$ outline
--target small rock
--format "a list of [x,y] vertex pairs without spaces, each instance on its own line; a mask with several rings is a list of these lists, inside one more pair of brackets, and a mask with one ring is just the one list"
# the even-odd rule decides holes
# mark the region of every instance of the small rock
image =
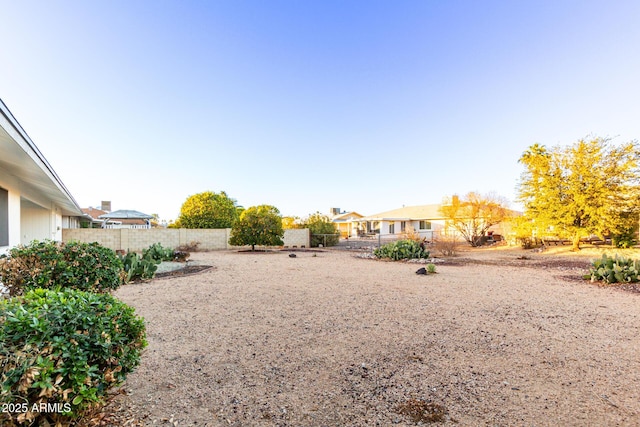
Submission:
[[298,256],[294,253],[290,253],[289,256],[291,258],[295,258]]
[[419,269],[416,272],[416,274],[421,275],[426,275],[427,273],[427,272],[426,268],[423,267]]

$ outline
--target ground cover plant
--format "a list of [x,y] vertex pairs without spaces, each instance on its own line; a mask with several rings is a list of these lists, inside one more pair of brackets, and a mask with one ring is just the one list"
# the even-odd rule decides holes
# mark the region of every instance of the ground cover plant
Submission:
[[[109,294],[98,294],[70,289],[57,290],[37,289],[28,292],[24,295],[0,301],[0,370],[1,379],[0,400],[4,411],[0,415],[0,424],[4,426],[21,425],[67,425],[102,405],[108,390],[124,381],[127,375],[139,364],[141,351],[146,345],[144,320],[134,314],[134,309]],[[43,406],[48,409],[41,412]]]
[[393,260],[414,259],[429,258],[430,254],[420,243],[413,240],[408,239],[406,240],[400,240],[386,244],[374,250],[374,255],[378,258],[389,259]]
[[121,284],[122,263],[113,250],[96,243],[40,241],[34,241],[28,245],[20,246],[10,249],[9,255],[0,259],[0,280],[8,290],[10,296],[20,295],[30,290],[38,288],[70,288],[87,291],[98,292],[106,292],[116,288]]

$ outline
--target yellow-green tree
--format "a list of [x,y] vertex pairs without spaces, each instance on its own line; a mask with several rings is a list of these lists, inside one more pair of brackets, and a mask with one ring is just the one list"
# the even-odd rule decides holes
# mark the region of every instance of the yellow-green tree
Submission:
[[229,198],[227,194],[223,191],[216,193],[209,191],[205,191],[188,197],[181,208],[179,222],[181,227],[185,228],[196,229],[231,228],[240,215],[241,209],[234,199]]
[[608,139],[595,137],[589,140],[583,139],[568,147],[555,147],[549,150],[545,146],[534,144],[523,154],[519,161],[525,166],[519,185],[519,198],[525,209],[525,217],[532,219],[539,235],[551,234],[572,239],[574,250],[579,250],[581,238],[593,234],[603,237],[608,234],[617,235],[628,233],[631,221],[637,221],[638,184],[640,176],[638,165],[640,152],[635,141],[617,146],[612,145]]
[[276,207],[269,205],[261,205],[248,208],[242,212],[239,219],[232,228],[229,244],[236,246],[251,245],[253,252],[256,245],[277,246],[285,244],[282,239],[284,232],[282,225],[282,219],[279,211]]
[[300,218],[295,216],[286,216],[282,218],[283,229],[294,229],[299,228],[299,224],[298,223],[300,220]]
[[472,246],[477,246],[482,244],[482,238],[491,226],[498,224],[509,218],[511,212],[507,206],[507,202],[501,197],[494,194],[481,195],[475,192],[470,192],[462,198],[454,196],[447,200],[443,204],[440,209],[448,224],[461,234],[466,241]]
[[319,212],[310,215],[302,221],[301,228],[306,228],[310,230],[311,236],[311,247],[318,247],[321,243],[325,246],[336,246],[339,242],[339,235],[337,225],[331,221],[329,217]]

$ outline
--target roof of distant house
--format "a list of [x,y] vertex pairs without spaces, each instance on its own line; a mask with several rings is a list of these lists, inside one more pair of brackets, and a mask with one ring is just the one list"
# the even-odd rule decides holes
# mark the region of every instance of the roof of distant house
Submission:
[[363,217],[364,216],[356,212],[344,212],[342,213],[334,216],[330,219],[334,222],[339,222],[350,221],[354,219],[358,219]]
[[82,208],[82,212],[88,215],[94,219],[96,219],[101,215],[108,213],[109,212],[96,208],[88,207],[90,208]]
[[133,210],[118,210],[112,212],[106,213],[98,216],[98,218],[103,219],[151,219],[154,217],[151,215],[145,214],[141,212]]

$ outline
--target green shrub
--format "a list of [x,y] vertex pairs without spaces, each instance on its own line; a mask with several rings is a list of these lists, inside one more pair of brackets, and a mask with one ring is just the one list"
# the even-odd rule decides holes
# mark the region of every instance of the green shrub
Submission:
[[31,289],[40,288],[68,288],[96,292],[105,292],[110,289],[116,289],[121,283],[122,265],[114,251],[95,243],[39,241],[35,241],[28,245],[15,247],[11,249],[8,256],[0,260],[0,280],[8,289],[10,295],[20,295]]
[[142,255],[143,258],[150,259],[154,260],[158,262],[167,261],[175,261],[175,251],[170,248],[165,248],[159,243],[154,243],[147,249],[143,250]]
[[593,261],[589,273],[586,277],[592,281],[602,281],[608,284],[618,283],[638,282],[640,273],[640,261],[617,256],[614,258],[608,257],[605,253],[602,258]]
[[630,227],[617,233],[612,236],[612,243],[615,247],[622,248],[630,248],[634,246],[637,242],[636,235],[636,230],[632,227]]
[[419,243],[413,240],[399,240],[384,245],[374,250],[374,255],[378,258],[385,258],[395,260],[429,258],[430,253],[423,248]]
[[339,242],[339,233],[336,224],[332,222],[329,217],[318,212],[314,214],[310,215],[301,223],[300,227],[309,229],[311,234],[310,247],[317,247],[322,244],[322,245],[327,247],[332,246],[336,246]]
[[[73,420],[102,405],[108,390],[124,381],[128,373],[132,372],[139,363],[141,351],[146,345],[144,320],[135,314],[133,309],[108,294],[98,294],[70,289],[57,290],[37,289],[20,296],[0,301],[0,372],[1,376],[0,403],[13,410],[0,413],[0,425],[28,424],[33,425],[67,425]],[[53,412],[43,413],[32,410],[34,405],[50,405],[56,408]]]
[[436,265],[432,263],[428,263],[430,264],[427,264],[426,269],[428,274],[432,274],[436,273]]

